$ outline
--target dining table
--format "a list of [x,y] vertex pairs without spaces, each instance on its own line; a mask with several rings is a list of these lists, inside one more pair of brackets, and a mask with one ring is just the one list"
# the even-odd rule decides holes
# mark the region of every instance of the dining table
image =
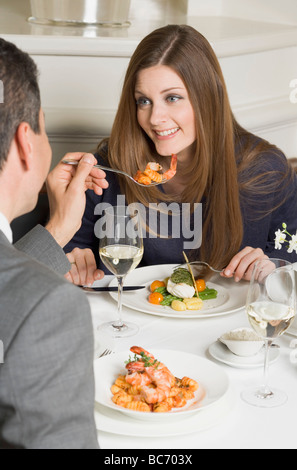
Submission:
[[[95,402],[95,418],[100,448],[121,450],[152,449],[163,454],[163,450],[212,449],[289,449],[297,447],[295,420],[297,416],[297,328],[296,321],[285,334],[275,340],[271,353],[271,360],[269,368],[269,385],[285,391],[288,398],[286,403],[279,407],[265,408],[250,405],[242,399],[241,394],[245,389],[263,384],[264,351],[260,351],[257,358],[241,358],[233,355],[218,339],[221,335],[234,329],[250,327],[245,310],[245,302],[240,298],[239,307],[224,311],[223,305],[218,315],[204,314],[184,317],[180,316],[151,314],[123,304],[123,319],[137,324],[140,328],[136,335],[124,338],[113,338],[108,335],[103,335],[98,328],[102,323],[117,319],[117,305],[116,296],[107,292],[86,292],[91,309],[94,330],[95,346],[94,364],[96,387],[105,386],[106,376],[96,377],[96,363],[107,356],[100,357],[106,349],[113,354],[126,353],[128,359],[131,346],[139,346],[150,352],[159,351],[173,351],[175,355],[180,354],[182,358],[197,357],[197,370],[191,370],[192,375],[199,377],[199,361],[224,373],[228,381],[228,389],[222,398],[212,406],[185,417],[175,416],[173,420],[153,423],[127,416],[120,411],[111,409]],[[236,282],[232,279],[223,279],[225,288],[236,295]],[[96,286],[106,286],[115,281],[114,276],[107,275],[100,281],[96,281]],[[244,284],[243,289],[247,284],[244,280],[237,285]]]

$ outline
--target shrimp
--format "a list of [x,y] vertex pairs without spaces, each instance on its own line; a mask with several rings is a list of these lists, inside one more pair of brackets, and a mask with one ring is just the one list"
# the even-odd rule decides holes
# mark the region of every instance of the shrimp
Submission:
[[134,346],[129,349],[135,354],[134,360],[130,360],[126,365],[127,373],[118,376],[111,387],[111,391],[113,395],[112,401],[119,406],[127,408],[134,411],[155,412],[168,412],[173,408],[181,408],[185,406],[187,402],[195,397],[194,393],[198,389],[199,385],[196,381],[186,376],[181,379],[174,376],[167,367],[156,359],[152,354],[141,347]]
[[125,366],[128,370],[128,374],[126,375],[125,379],[127,383],[134,387],[140,388],[140,387],[149,385],[151,382],[151,380],[144,369],[143,362],[141,361],[131,361]]
[[163,180],[168,180],[175,176],[177,169],[177,157],[176,155],[172,155],[170,167],[169,171],[168,169],[163,175],[162,174]]
[[147,176],[153,181],[158,183],[162,182],[163,176],[162,178],[162,174],[158,173],[162,168],[162,166],[157,163],[153,162],[149,162],[146,167],[146,168],[143,173]]
[[139,169],[133,178],[138,182],[147,185],[151,184],[152,180],[154,182],[160,183],[163,181],[167,181],[172,178],[176,174],[177,162],[177,155],[172,155],[170,166],[170,169],[163,174],[158,172],[162,170],[162,166],[156,162],[149,162],[146,167],[142,173]]
[[155,162],[149,162],[147,165],[146,169],[149,169],[155,171],[160,171],[162,170],[162,166],[159,163]]
[[[169,397],[172,383],[175,378],[169,370],[165,365],[155,360],[154,356],[150,353],[142,348],[141,347],[133,346],[130,350],[135,353],[141,355],[142,360],[138,361],[134,361],[134,366],[139,370],[143,370],[145,374],[149,377],[151,381],[155,386],[154,388],[144,385],[141,390],[141,393],[147,403],[151,404],[163,401]],[[129,369],[133,363],[129,363],[126,367]]]
[[135,387],[140,388],[140,387],[149,385],[151,382],[151,380],[149,376],[144,372],[141,373],[137,372],[131,373],[131,372],[126,375],[126,382],[132,386],[133,387]]
[[136,174],[133,176],[134,180],[142,184],[147,185],[151,184],[152,181],[151,178],[143,173],[139,170],[138,170]]

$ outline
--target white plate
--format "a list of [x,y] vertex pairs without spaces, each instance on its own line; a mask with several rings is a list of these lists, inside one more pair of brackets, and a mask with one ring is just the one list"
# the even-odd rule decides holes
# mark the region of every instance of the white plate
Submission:
[[139,412],[120,407],[112,402],[112,394],[110,389],[118,375],[126,373],[125,366],[125,361],[134,354],[129,351],[124,351],[97,359],[94,363],[95,381],[96,392],[95,393],[95,401],[99,404],[122,413],[129,417],[146,421],[161,422],[183,418],[207,408],[211,406],[224,397],[229,387],[229,381],[227,375],[220,367],[208,360],[195,355],[179,351],[165,350],[158,350],[154,351],[150,351],[158,360],[165,364],[174,375],[181,378],[185,376],[189,377],[195,380],[199,383],[199,388],[195,394],[195,399],[189,401],[185,407],[173,410],[167,413],[153,413]]
[[217,425],[224,420],[231,411],[235,402],[235,398],[233,392],[229,389],[228,393],[220,400],[212,406],[198,413],[189,415],[187,418],[176,421],[164,422],[159,421],[157,425],[151,421],[142,421],[140,425],[139,421],[124,415],[124,414],[101,405],[95,403],[95,421],[97,430],[113,434],[137,437],[165,437],[185,435],[206,430]]
[[[174,311],[170,306],[162,306],[150,304],[148,300],[150,284],[155,280],[162,280],[171,275],[176,264],[170,265],[162,265],[150,266],[139,268],[128,274],[125,281],[125,285],[144,285],[148,288],[139,291],[127,292],[123,292],[123,305],[137,311],[159,316],[178,318],[206,318],[234,313],[244,307],[246,300],[248,285],[246,282],[235,283],[233,279],[225,279],[220,276],[214,276],[211,282],[207,282],[207,286],[215,288],[218,292],[217,299],[205,301],[202,309],[193,311],[189,310],[182,312]],[[117,293],[111,292],[110,295],[116,302],[118,297]],[[115,278],[108,285],[113,286],[118,285]]]
[[[232,367],[244,369],[248,369],[260,367],[264,367],[264,348],[257,354],[253,356],[245,357],[241,357],[234,354],[223,344],[219,341],[217,341],[210,346],[208,351],[213,358],[219,361]],[[280,353],[280,349],[272,347],[269,354],[270,364],[273,364],[279,357]]]

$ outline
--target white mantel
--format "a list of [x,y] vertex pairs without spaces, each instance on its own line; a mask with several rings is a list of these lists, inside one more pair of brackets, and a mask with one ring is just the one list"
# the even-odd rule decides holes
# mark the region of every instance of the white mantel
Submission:
[[272,0],[179,0],[132,0],[130,14],[131,27],[122,29],[100,28],[48,27],[30,24],[25,20],[30,14],[29,0],[0,0],[0,35],[13,42],[33,56],[39,67],[43,106],[45,110],[47,127],[56,160],[64,151],[77,150],[88,150],[95,147],[99,139],[109,134],[119,98],[123,77],[130,58],[140,40],[153,29],[168,23],[189,23],[207,37],[219,58],[225,77],[233,110],[241,124],[281,147],[289,157],[297,156],[297,104],[290,103],[291,81],[297,78],[297,0]]

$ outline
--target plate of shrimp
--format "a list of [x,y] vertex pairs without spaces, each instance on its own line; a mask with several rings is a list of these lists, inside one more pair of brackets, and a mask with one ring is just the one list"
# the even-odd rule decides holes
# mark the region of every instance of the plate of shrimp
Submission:
[[207,408],[215,404],[225,396],[229,388],[229,381],[227,376],[221,368],[212,362],[193,354],[169,350],[158,350],[150,352],[139,346],[132,346],[129,351],[124,351],[97,359],[94,364],[95,380],[95,401],[101,405],[120,412],[131,418],[148,421],[158,421],[182,419]]
[[[123,306],[130,308],[137,311],[159,316],[175,318],[206,318],[220,316],[230,314],[242,309],[245,305],[248,287],[248,283],[242,281],[236,284],[233,279],[225,279],[218,275],[214,275],[207,283],[208,286],[216,290],[218,294],[217,298],[205,301],[201,309],[197,310],[175,311],[170,306],[154,305],[148,301],[148,297],[151,292],[150,289],[151,283],[156,279],[163,280],[172,274],[176,264],[166,264],[162,265],[158,265],[141,267],[136,269],[127,275],[125,279],[125,285],[145,285],[146,289],[130,292],[124,292],[122,299]],[[108,286],[117,286],[117,280],[114,277]],[[117,302],[117,292],[110,292],[111,297]]]

